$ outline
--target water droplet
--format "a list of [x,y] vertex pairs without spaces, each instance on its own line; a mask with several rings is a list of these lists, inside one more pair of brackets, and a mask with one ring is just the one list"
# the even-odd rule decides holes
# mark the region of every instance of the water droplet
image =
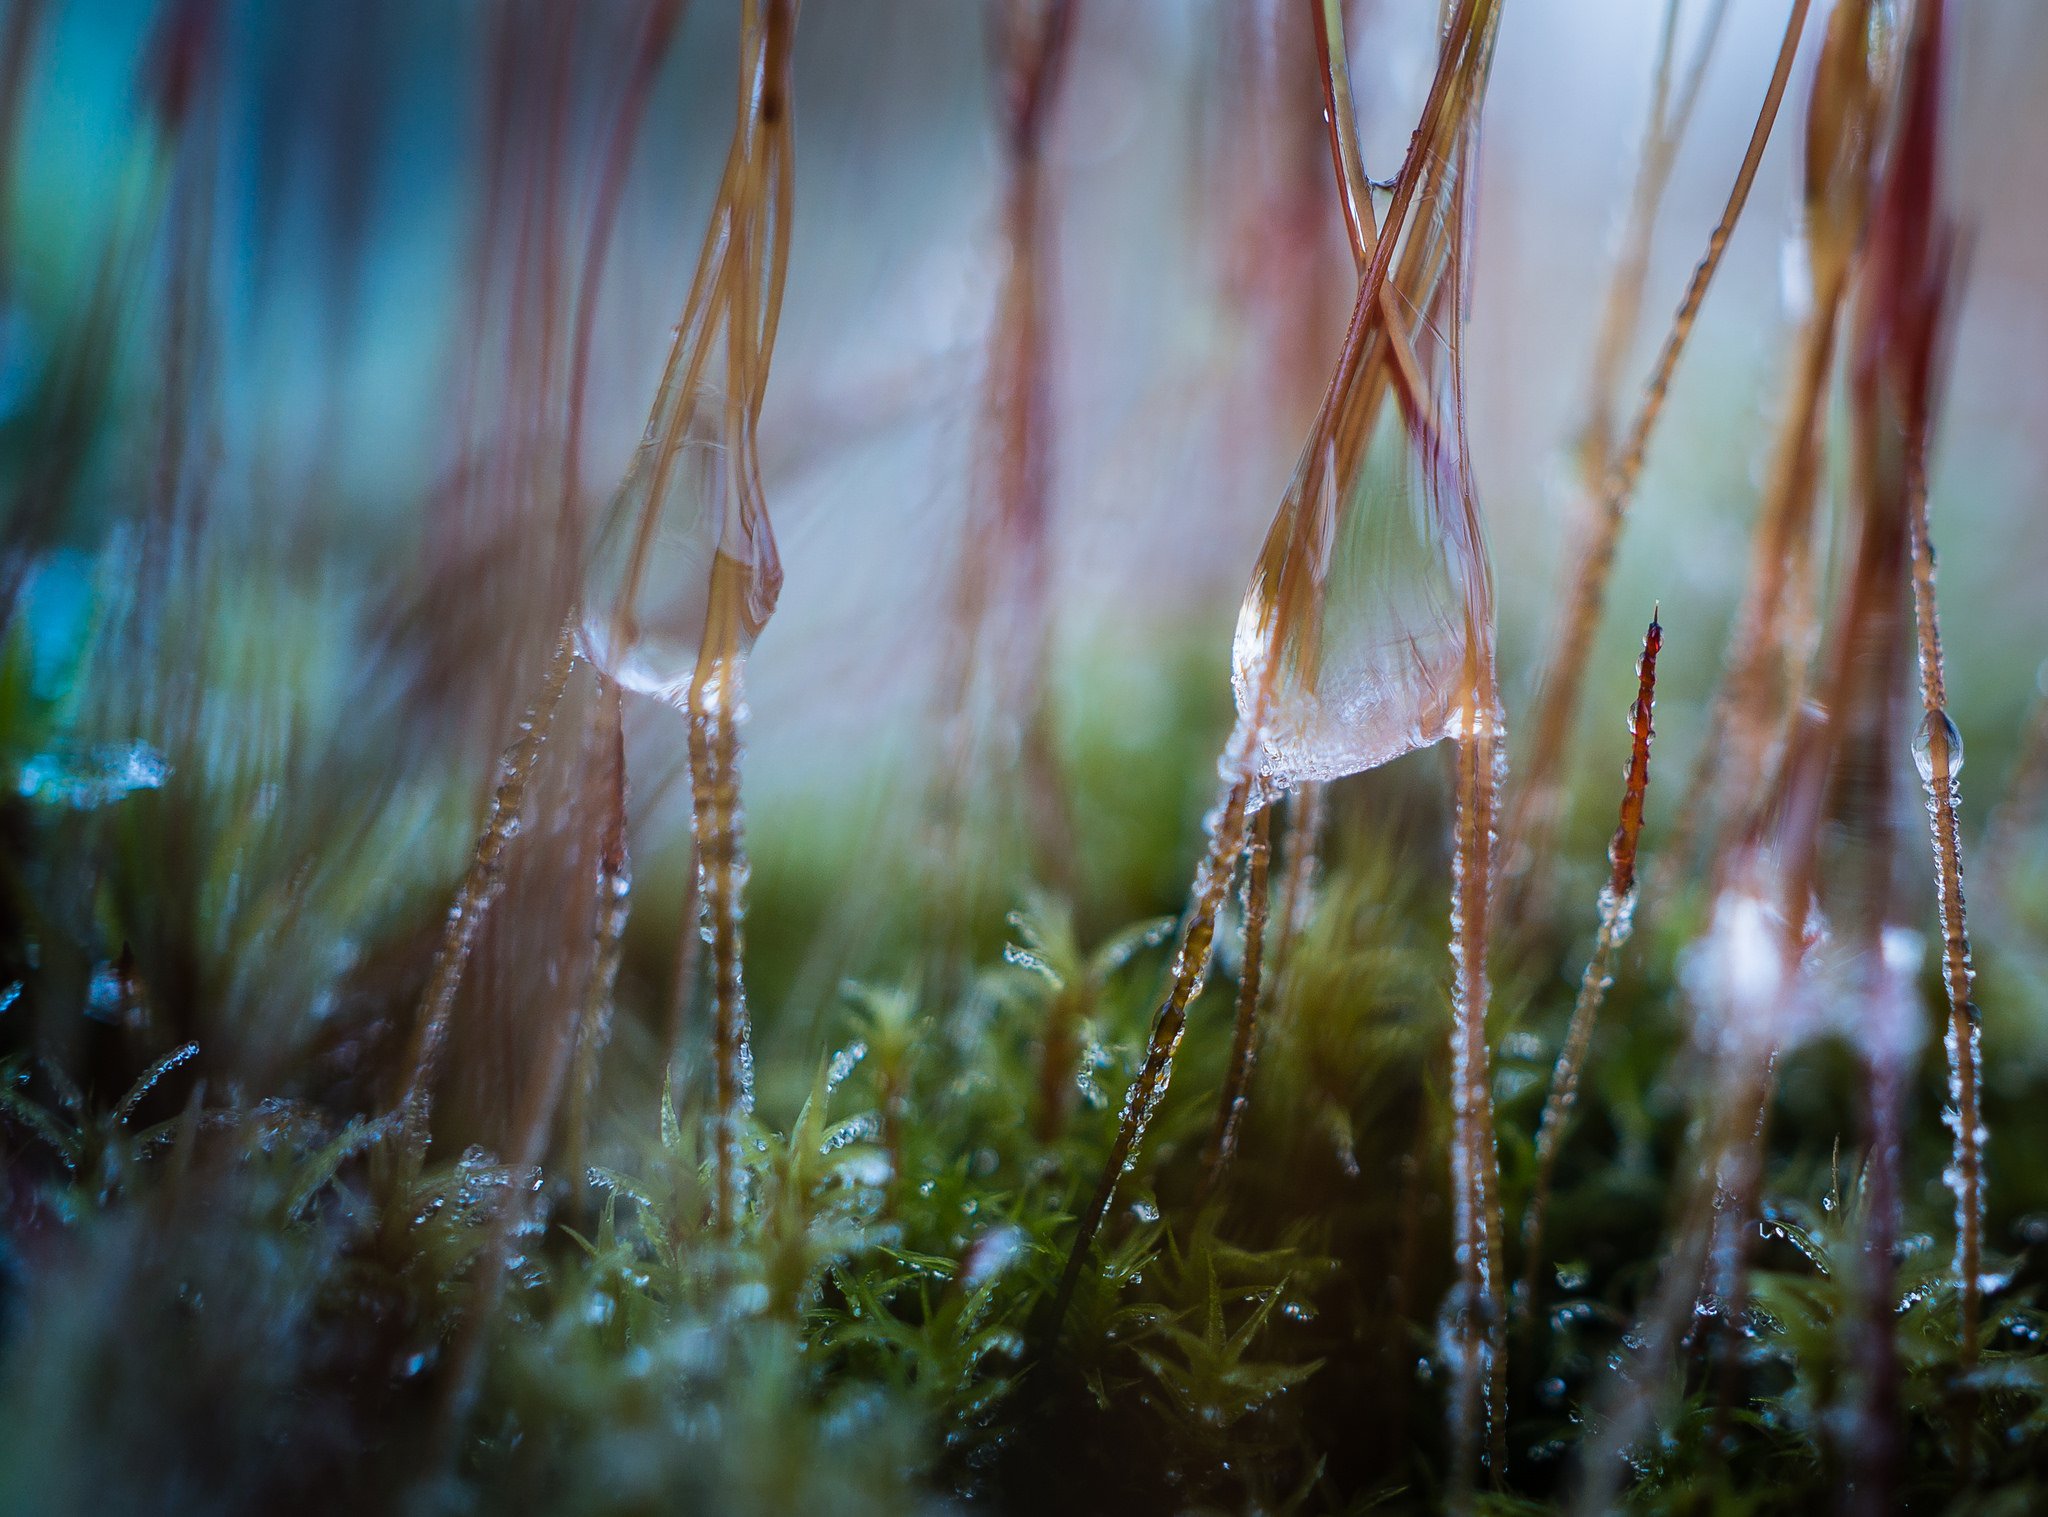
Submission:
[[1912,743],[1913,758],[1923,784],[1935,784],[1935,766],[1933,749],[1933,734],[1937,722],[1945,734],[1948,776],[1952,780],[1961,772],[1964,760],[1962,739],[1956,727],[1944,711],[1927,713],[1920,724]]
[[585,615],[578,642],[589,661],[626,688],[678,704],[691,683],[716,577],[728,574],[745,610],[740,651],[745,653],[775,605],[782,574],[765,520],[755,524],[731,506],[739,491],[730,474],[724,424],[725,397],[706,384],[695,397],[662,398],[593,546],[584,584]]

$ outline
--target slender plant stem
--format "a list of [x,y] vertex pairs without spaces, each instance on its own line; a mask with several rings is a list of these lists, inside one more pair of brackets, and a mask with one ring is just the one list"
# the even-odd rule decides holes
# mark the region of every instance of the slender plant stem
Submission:
[[1452,914],[1453,1006],[1451,1091],[1454,1247],[1464,1293],[1454,1394],[1453,1439],[1460,1447],[1456,1479],[1469,1480],[1481,1425],[1485,1433],[1485,1465],[1497,1483],[1505,1471],[1505,1269],[1486,1019],[1491,994],[1486,966],[1501,731],[1490,671],[1469,688],[1456,752],[1457,788]]
[[1943,981],[1948,1003],[1947,1042],[1954,1151],[1950,1182],[1956,1195],[1958,1222],[1956,1261],[1961,1293],[1961,1361],[1966,1367],[1976,1361],[1981,1311],[1984,1134],[1981,1111],[1982,1062],[1979,1012],[1972,995],[1974,974],[1966,915],[1959,812],[1961,752],[1948,711],[1935,582],[1935,559],[1929,529],[1924,439],[1908,450],[1907,473],[1914,617],[1924,716],[1919,750],[1935,864],[1942,947]]
[[592,948],[588,975],[574,1009],[553,1026],[543,1044],[537,1077],[530,1081],[515,1116],[507,1152],[509,1172],[492,1213],[477,1276],[479,1297],[463,1315],[440,1386],[432,1443],[440,1452],[431,1467],[445,1471],[456,1453],[456,1440],[475,1403],[488,1352],[489,1332],[505,1289],[514,1237],[535,1206],[534,1191],[523,1182],[545,1159],[548,1134],[566,1094],[569,1164],[575,1190],[583,1185],[583,1123],[589,1083],[605,1038],[629,906],[630,865],[627,847],[621,689],[601,676],[595,702],[597,766],[602,772],[602,801],[593,849]]
[[535,699],[520,722],[518,736],[499,761],[487,817],[467,871],[451,907],[430,972],[406,1064],[408,1073],[397,1102],[404,1178],[415,1178],[425,1151],[430,1090],[462,977],[489,914],[504,886],[503,853],[518,830],[521,809],[576,659],[572,630],[566,627],[561,631]]
[[1749,816],[1724,816],[1728,801],[1753,808],[1762,791],[1773,739],[1781,739],[1792,714],[1788,701],[1790,680],[1772,677],[1787,669],[1798,649],[1797,602],[1791,593],[1797,568],[1811,560],[1806,550],[1818,494],[1822,409],[1835,341],[1841,286],[1802,324],[1785,406],[1762,498],[1747,587],[1734,624],[1726,667],[1670,842],[1671,868],[1682,869],[1703,829],[1712,837],[1730,823],[1739,830]]
[[1021,766],[1027,798],[1033,861],[1039,877],[1066,884],[1074,852],[1070,809],[1059,777],[1044,675],[1050,633],[1050,535],[1054,510],[1055,200],[1045,173],[1045,147],[1072,45],[1079,0],[1051,0],[1043,6],[1007,0],[995,9],[1002,41],[1003,259],[983,389],[979,464],[987,482],[977,494],[951,599],[954,636],[948,640],[940,683],[950,738],[933,800],[947,836],[943,891],[954,892],[966,869],[962,847],[977,749],[987,741],[986,716],[992,705],[999,731],[1015,733],[1016,745],[996,767]]
[[1543,1224],[1556,1165],[1600,1007],[1612,980],[1612,960],[1631,931],[1636,899],[1636,862],[1649,775],[1657,662],[1663,631],[1653,612],[1638,665],[1638,691],[1629,717],[1632,740],[1618,825],[1609,847],[1610,876],[1600,895],[1600,921],[1594,949],[1587,965],[1538,1128],[1535,1149],[1535,1175],[1523,1229],[1524,1273],[1519,1310],[1533,1316],[1541,1265]]
[[631,866],[627,832],[627,781],[623,721],[623,690],[610,680],[601,680],[598,696],[599,745],[605,769],[605,807],[597,848],[593,963],[575,1026],[573,1060],[568,1081],[565,1123],[571,1187],[580,1199],[587,1179],[583,1158],[588,1146],[589,1111],[604,1050],[609,1041],[615,988],[622,955],[623,936],[630,912]]
[[1784,97],[1811,0],[1792,0],[1774,71],[1728,199],[1678,307],[1629,428],[1600,489],[1572,575],[1540,687],[1526,778],[1510,829],[1512,857],[1526,859],[1549,837],[1561,805],[1564,762],[1622,529],[1656,424],[1662,415],[1670,384],[1728,243],[1744,209]]
[[737,599],[745,569],[721,554],[714,569],[714,590],[704,639],[687,698],[688,744],[692,783],[692,817],[704,935],[711,951],[712,1021],[712,1094],[715,1130],[713,1228],[728,1232],[738,1219],[741,1122],[753,1110],[752,1049],[744,980],[743,903],[747,874],[739,799],[739,722],[743,709]]
[[685,0],[647,0],[644,16],[605,149],[579,273],[572,326],[567,417],[563,441],[561,527],[563,548],[573,548],[587,382],[595,326],[596,304],[632,154],[659,69],[684,10]]
[[1244,937],[1232,1043],[1218,1105],[1204,1157],[1203,1199],[1219,1188],[1236,1150],[1241,1117],[1249,1103],[1250,1078],[1256,1053],[1265,941],[1268,920],[1271,806],[1261,808],[1253,820],[1246,850],[1246,878],[1243,895]]
[[[1143,1063],[1127,1094],[1117,1138],[1079,1225],[1051,1309],[1050,1331],[1056,1339],[1113,1197],[1170,1082],[1172,1062],[1185,1029],[1187,1009],[1204,984],[1211,957],[1216,917],[1242,851],[1273,694],[1276,653],[1286,629],[1277,623],[1302,605],[1296,579],[1308,572],[1302,553],[1286,553],[1274,603],[1283,609],[1257,629],[1256,654],[1240,657],[1240,718],[1219,764],[1224,794],[1209,819],[1209,843],[1198,869],[1169,984],[1154,1021]],[[1440,167],[1443,145],[1466,139],[1471,103],[1465,96],[1482,73],[1498,16],[1497,0],[1460,0],[1448,24],[1428,95],[1392,194],[1384,233],[1360,282],[1342,349],[1311,435],[1327,439],[1364,362],[1399,234],[1427,171]],[[1314,514],[1298,511],[1302,492],[1316,481],[1297,476],[1280,514],[1307,523]],[[1309,457],[1321,461],[1329,450],[1310,446]]]
[[1056,1338],[1094,1242],[1110,1210],[1118,1183],[1133,1163],[1145,1133],[1170,1084],[1173,1060],[1185,1030],[1188,1007],[1202,991],[1212,958],[1216,921],[1244,846],[1264,702],[1259,701],[1254,720],[1240,720],[1220,765],[1224,777],[1222,794],[1209,819],[1208,843],[1198,869],[1165,993],[1154,1018],[1143,1062],[1125,1097],[1118,1132],[1091,1199],[1082,1214],[1053,1303],[1050,1329]]
[[1727,9],[1727,0],[1715,0],[1705,18],[1674,101],[1673,86],[1681,0],[1666,0],[1660,31],[1645,137],[1622,235],[1603,305],[1589,370],[1580,458],[1581,475],[1597,487],[1611,467],[1613,450],[1613,412],[1622,370],[1638,331],[1656,224],[1675,160],[1691,118]]

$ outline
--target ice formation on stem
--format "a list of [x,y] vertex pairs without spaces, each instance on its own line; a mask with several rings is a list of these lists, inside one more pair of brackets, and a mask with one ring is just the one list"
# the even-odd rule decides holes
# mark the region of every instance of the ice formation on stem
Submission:
[[621,685],[678,706],[687,718],[693,823],[704,939],[711,952],[715,1226],[731,1227],[739,1207],[739,1124],[752,1108],[751,1045],[744,985],[742,927],[747,870],[738,797],[745,658],[777,602],[782,576],[760,477],[756,434],[775,338],[788,255],[792,190],[791,66],[797,0],[748,0],[743,9],[738,121],[701,255],[645,433],[596,543],[583,592],[582,643],[593,664]]

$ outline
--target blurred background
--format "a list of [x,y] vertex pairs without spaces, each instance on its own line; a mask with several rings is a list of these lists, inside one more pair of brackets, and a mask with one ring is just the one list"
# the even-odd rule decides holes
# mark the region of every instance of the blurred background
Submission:
[[[10,607],[20,655],[21,795],[156,869],[179,913],[122,899],[111,868],[30,880],[25,907],[76,924],[82,991],[143,962],[164,1016],[261,1080],[317,1051],[343,1072],[369,1067],[471,844],[493,765],[536,682],[587,537],[639,438],[690,278],[733,124],[738,5],[684,4],[633,130],[618,128],[657,4],[7,0],[0,4],[0,435]],[[1175,910],[1228,715],[1227,642],[1238,599],[1339,345],[1352,291],[1305,10],[1276,0],[1084,0],[1047,142],[1050,710],[1079,840],[1067,884],[1092,924]],[[808,1047],[844,973],[901,973],[917,912],[895,900],[926,830],[962,552],[986,478],[982,380],[1004,256],[998,58],[985,7],[954,0],[811,0],[797,41],[795,237],[760,446],[787,583],[750,663],[746,772],[756,1013],[768,1046]],[[1644,0],[1516,0],[1507,7],[1485,119],[1468,379],[1475,460],[1497,576],[1509,727],[1524,713],[1561,582],[1592,339],[1641,140],[1663,7]],[[2008,3],[1958,13],[1945,181],[1972,244],[1933,492],[1953,697],[1977,795],[1999,793],[2048,655],[2048,538],[2041,521],[2048,353],[2048,10]],[[1677,383],[1624,544],[1575,756],[1589,783],[1568,846],[1598,866],[1642,623],[1661,600],[1666,644],[1650,840],[1675,805],[1738,594],[1784,359],[1802,69]],[[1727,193],[1784,25],[1783,0],[1732,0],[1662,211],[1624,411]],[[620,1035],[651,1051],[691,998],[672,984],[689,851],[681,717],[646,701],[628,709],[636,888]],[[586,919],[561,870],[516,873],[477,994],[494,1007],[462,1068],[487,1107],[494,1047],[506,1062]],[[1349,36],[1369,171],[1393,175],[1432,65],[1435,0],[1359,0]],[[1367,826],[1437,788],[1441,755],[1422,753],[1367,781],[1348,815]],[[564,490],[563,431],[579,295],[592,301],[583,437]],[[995,943],[1029,866],[994,860],[974,931]],[[610,246],[591,259],[607,152],[629,144]],[[1015,778],[998,742],[978,783],[996,796]]]

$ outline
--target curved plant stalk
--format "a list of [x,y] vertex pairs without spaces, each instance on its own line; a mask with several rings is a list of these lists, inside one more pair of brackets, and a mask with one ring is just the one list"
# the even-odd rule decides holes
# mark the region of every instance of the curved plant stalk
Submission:
[[[684,933],[702,932],[712,960],[713,1226],[725,1232],[737,1221],[740,1128],[752,1105],[752,1052],[744,985],[742,920],[747,869],[741,833],[739,766],[745,656],[776,606],[782,575],[760,476],[757,430],[779,318],[788,254],[793,191],[791,101],[796,0],[745,0],[737,123],[698,264],[643,440],[612,505],[586,584],[582,637],[595,665],[627,688],[659,696],[682,710],[687,720],[693,832],[701,921],[686,921]],[[723,386],[708,381],[714,353],[723,357]]]
[[1558,1155],[1576,1097],[1580,1075],[1601,1005],[1612,980],[1612,960],[1631,932],[1636,902],[1636,863],[1649,775],[1657,662],[1663,633],[1654,610],[1638,664],[1638,689],[1628,721],[1632,737],[1618,824],[1609,846],[1610,876],[1599,896],[1600,921],[1594,949],[1586,968],[1538,1128],[1535,1144],[1535,1174],[1523,1229],[1524,1273],[1517,1311],[1525,1317],[1534,1312],[1540,1275],[1543,1224]]
[[[1255,1055],[1265,936],[1269,909],[1270,810],[1259,809],[1247,851],[1244,955],[1231,1052],[1203,1165],[1202,1195],[1215,1191],[1233,1155],[1243,1110],[1248,1103],[1251,1065]],[[1349,237],[1361,277],[1368,272],[1377,239],[1352,102],[1340,0],[1323,0],[1316,16],[1315,34],[1334,167]],[[1382,281],[1378,315],[1384,327],[1394,380],[1412,414],[1426,406],[1424,381],[1396,301],[1394,284]],[[1304,788],[1308,811],[1294,814],[1298,857],[1290,861],[1289,893],[1282,919],[1283,934],[1288,934],[1311,863],[1320,826],[1322,785],[1311,781]],[[1367,402],[1376,409],[1379,391]]]
[[[1444,206],[1464,184],[1452,160],[1463,156],[1497,25],[1499,0],[1461,0],[1444,33],[1439,60],[1409,153],[1395,184],[1383,234],[1360,281],[1342,351],[1308,443],[1270,531],[1240,615],[1232,653],[1238,722],[1219,762],[1221,798],[1209,817],[1208,836],[1166,991],[1154,1019],[1144,1060],[1127,1094],[1111,1153],[1079,1223],[1051,1308],[1050,1331],[1056,1336],[1124,1173],[1132,1166],[1146,1129],[1166,1093],[1189,1005],[1202,988],[1211,958],[1216,918],[1245,842],[1248,816],[1308,776],[1274,769],[1268,740],[1284,677],[1299,677],[1301,654],[1291,646],[1320,616],[1317,545],[1336,507],[1336,491],[1355,469],[1365,446],[1360,403],[1387,357],[1381,302],[1403,226],[1420,196],[1424,208],[1407,258],[1445,257]],[[1431,712],[1436,731],[1424,734],[1424,719],[1404,711],[1393,715],[1407,738],[1392,748],[1374,747],[1373,763],[1449,734],[1449,712]],[[1449,464],[1446,442],[1423,418],[1410,416],[1430,480],[1439,485]],[[1447,528],[1464,569],[1484,553],[1471,535],[1471,503],[1465,499]],[[1421,306],[1437,310],[1449,280],[1430,279]],[[1359,763],[1347,749],[1340,761]]]
[[1865,228],[1871,158],[1883,97],[1874,75],[1883,32],[1872,27],[1870,0],[1847,0],[1832,11],[1815,69],[1804,143],[1801,232],[1811,299],[1800,318],[1779,429],[1761,500],[1745,596],[1734,623],[1723,682],[1716,696],[1673,841],[1671,868],[1684,869],[1700,827],[1745,829],[1750,817],[1726,814],[1764,792],[1766,773],[1796,710],[1812,633],[1812,535],[1818,492],[1825,399],[1846,291]]
[[[1315,39],[1323,89],[1324,112],[1347,236],[1360,277],[1365,276],[1379,239],[1371,199],[1371,183],[1363,162],[1350,80],[1342,0],[1321,0],[1316,13]],[[1391,358],[1385,371],[1402,392],[1404,403],[1419,412],[1428,409],[1428,388],[1402,313],[1398,280],[1380,285],[1380,316]],[[1410,276],[1420,258],[1413,255],[1406,271]],[[1367,409],[1375,412],[1378,398],[1375,393]]]
[[1001,49],[1004,256],[982,398],[984,486],[976,491],[951,604],[954,630],[940,682],[951,739],[937,795],[954,859],[941,889],[956,890],[961,871],[957,859],[977,747],[986,739],[984,715],[1014,737],[1015,749],[999,757],[998,769],[1020,764],[1030,805],[1032,855],[1040,873],[1057,881],[1071,869],[1072,826],[1054,755],[1044,675],[1048,644],[1053,463],[1053,336],[1056,211],[1045,173],[1045,145],[1072,49],[1078,0],[1005,0],[994,10]]
[[[1506,1264],[1487,1025],[1491,989],[1487,966],[1497,854],[1500,788],[1506,761],[1506,732],[1498,691],[1491,570],[1482,550],[1477,557],[1465,607],[1467,676],[1461,718],[1455,727],[1457,784],[1451,915],[1452,992],[1453,1240],[1463,1297],[1453,1395],[1454,1492],[1469,1481],[1481,1444],[1472,1413],[1475,1399],[1484,1415],[1483,1467],[1497,1485],[1506,1474]],[[1461,316],[1466,304],[1467,203],[1461,197],[1449,210],[1455,255],[1450,270],[1450,383],[1458,459],[1468,459]],[[1460,469],[1457,500],[1468,541],[1479,542],[1479,524],[1469,473]],[[1476,128],[1470,126],[1457,151],[1469,155]]]
[[[591,956],[581,997],[550,1038],[536,1079],[532,1080],[513,1122],[507,1160],[513,1175],[538,1175],[558,1112],[565,1118],[567,1163],[578,1196],[586,1185],[583,1160],[587,1103],[596,1063],[606,1040],[625,927],[630,913],[631,874],[627,832],[622,690],[601,675],[594,696],[592,751],[603,794],[594,841]],[[496,1320],[514,1244],[534,1205],[533,1192],[517,1183],[504,1186],[492,1213],[476,1277],[478,1297],[463,1315],[440,1385],[432,1444],[441,1451],[431,1468],[447,1469],[482,1382],[491,1326]]]
[[1461,1310],[1457,1313],[1452,1422],[1456,1482],[1469,1482],[1484,1435],[1482,1461],[1497,1482],[1505,1474],[1505,1266],[1490,1061],[1485,1025],[1490,999],[1487,959],[1500,775],[1504,765],[1504,728],[1489,660],[1475,672],[1465,712],[1466,728],[1457,743],[1457,794],[1451,923],[1453,967],[1451,1053],[1453,1247],[1460,1276]]
[[576,645],[566,626],[558,637],[537,696],[520,722],[517,738],[499,760],[485,824],[449,914],[428,977],[405,1066],[407,1073],[396,1103],[403,1179],[416,1177],[425,1152],[431,1087],[461,981],[484,925],[504,886],[503,854],[520,827],[520,814],[576,659]]
[[713,1013],[711,1063],[713,1104],[717,1129],[714,1163],[713,1224],[723,1231],[736,1221],[740,1159],[739,1120],[751,1112],[753,1103],[753,1058],[743,970],[743,896],[749,868],[743,850],[739,798],[739,724],[744,712],[740,683],[743,661],[738,649],[738,569],[721,557],[714,569],[712,606],[703,647],[688,693],[688,741],[698,882],[704,937],[709,946]]
[[1532,857],[1556,825],[1562,802],[1563,767],[1622,527],[1671,382],[1730,237],[1742,213],[1783,100],[1811,0],[1792,0],[1774,71],[1726,204],[1678,307],[1625,438],[1601,484],[1572,572],[1540,684],[1527,774],[1510,823],[1511,855],[1520,861]]
[[1583,1461],[1575,1510],[1588,1517],[1613,1511],[1629,1452],[1654,1425],[1675,1356],[1695,1331],[1703,1302],[1717,1306],[1724,1322],[1739,1318],[1749,1235],[1762,1176],[1764,1138],[1786,1007],[1797,996],[1809,946],[1816,847],[1831,751],[1824,717],[1795,739],[1797,753],[1784,778],[1771,834],[1746,838],[1715,903],[1714,916],[1698,952],[1702,970],[1688,1060],[1704,1074],[1690,1148],[1699,1155],[1670,1252],[1660,1270],[1657,1287],[1631,1335],[1633,1351],[1618,1363]]
[[1863,279],[1855,369],[1855,409],[1871,440],[1864,451],[1891,476],[1881,486],[1902,496],[1909,553],[1916,657],[1924,714],[1912,749],[1925,792],[1934,864],[1947,1023],[1952,1160],[1946,1177],[1956,1199],[1956,1266],[1960,1296],[1960,1359],[1966,1368],[1977,1359],[1982,1290],[1983,1170],[1982,1059],[1965,900],[1959,811],[1962,744],[1948,708],[1929,517],[1927,472],[1957,277],[1956,236],[1939,203],[1940,121],[1944,8],[1941,0],[1923,0],[1914,9],[1898,79],[1899,117],[1877,202]]
[[1980,1013],[1972,997],[1973,970],[1965,904],[1959,816],[1962,744],[1946,708],[1945,680],[1934,579],[1933,551],[1928,529],[1924,455],[1916,448],[1908,469],[1911,516],[1912,577],[1917,650],[1924,714],[1915,752],[1924,786],[1935,863],[1944,991],[1949,1005],[1946,1043],[1950,1067],[1950,1109],[1946,1116],[1955,1142],[1949,1182],[1955,1194],[1958,1228],[1956,1264],[1961,1294],[1961,1358],[1968,1366],[1977,1354],[1982,1289],[1983,1149],[1986,1137],[1981,1113],[1982,1065]]
[[1202,1198],[1215,1193],[1235,1153],[1240,1122],[1249,1100],[1250,1077],[1257,1049],[1257,1030],[1268,917],[1271,806],[1257,811],[1245,850],[1246,878],[1243,893],[1243,950],[1231,1049],[1203,1164]]
[[1659,36],[1648,120],[1621,238],[1607,286],[1590,367],[1576,462],[1580,478],[1596,490],[1613,463],[1616,400],[1625,363],[1639,330],[1656,224],[1679,149],[1687,132],[1727,10],[1727,0],[1711,0],[1681,80],[1674,81],[1681,0],[1666,0]]
[[632,155],[660,67],[683,15],[687,0],[648,0],[602,157],[592,212],[579,271],[570,340],[571,350],[562,461],[561,533],[563,562],[573,563],[578,555],[576,502],[579,494],[584,416],[597,299]]
[[1082,1213],[1054,1300],[1051,1325],[1056,1336],[1123,1175],[1133,1168],[1141,1140],[1170,1084],[1172,1064],[1186,1026],[1187,1009],[1204,987],[1212,955],[1216,921],[1245,841],[1248,806],[1254,785],[1257,742],[1256,724],[1240,720],[1218,767],[1225,779],[1221,795],[1207,822],[1208,843],[1196,872],[1188,913],[1182,924],[1166,992],[1152,1022],[1145,1057],[1126,1094],[1115,1139],[1089,1203]]

